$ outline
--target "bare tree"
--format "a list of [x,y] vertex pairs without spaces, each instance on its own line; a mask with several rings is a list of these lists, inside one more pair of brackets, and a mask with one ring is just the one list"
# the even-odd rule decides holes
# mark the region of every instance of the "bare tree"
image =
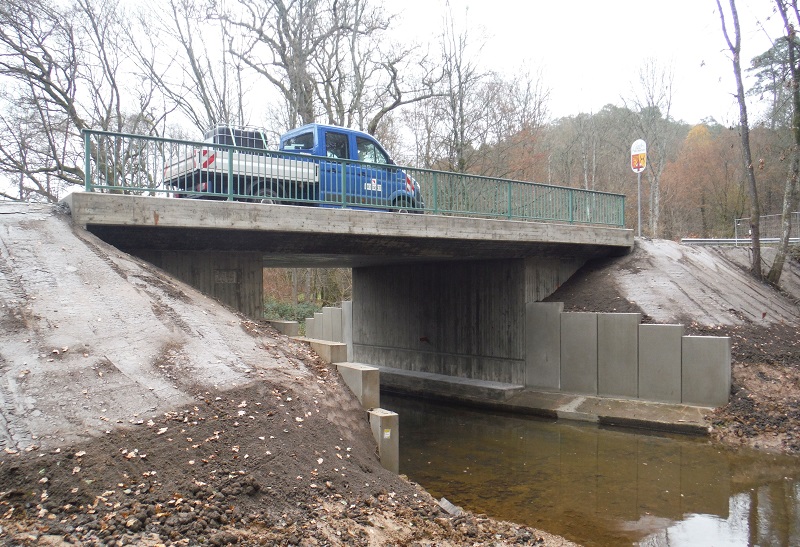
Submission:
[[471,155],[477,143],[481,141],[481,133],[485,131],[485,121],[488,113],[486,101],[480,95],[480,87],[487,77],[488,73],[480,69],[475,60],[483,46],[482,42],[474,44],[467,29],[459,29],[451,8],[447,10],[440,39],[441,57],[444,72],[443,85],[443,99],[440,103],[440,117],[446,121],[444,140],[446,168],[451,171],[460,172],[467,172],[471,166],[473,159]]
[[757,279],[762,279],[760,240],[760,227],[759,223],[760,211],[756,181],[750,145],[748,114],[740,61],[741,49],[741,32],[735,0],[729,0],[730,6],[730,21],[733,27],[733,38],[728,30],[728,20],[719,0],[716,0],[724,36],[729,50],[732,56],[733,70],[737,88],[736,95],[739,106],[741,143],[742,147],[742,157],[747,178],[750,202],[750,227],[752,246],[752,258],[750,272]]
[[540,73],[533,77],[530,72],[522,72],[509,78],[494,74],[489,76],[486,82],[480,86],[482,99],[487,104],[487,113],[484,133],[478,147],[477,159],[479,166],[475,171],[486,175],[523,180],[532,180],[534,176],[534,158],[539,150],[545,126],[548,120],[548,103],[550,91],[544,84]]
[[768,282],[778,286],[789,247],[791,231],[791,213],[796,210],[800,201],[800,181],[800,66],[800,62],[795,25],[800,24],[800,13],[798,9],[797,0],[786,2],[782,0],[776,0],[776,6],[784,23],[788,47],[788,68],[790,76],[789,86],[792,117],[791,129],[793,141],[789,154],[789,172],[786,180],[782,211],[782,226],[781,243],[767,277]]
[[670,130],[672,126],[671,114],[673,87],[673,74],[671,69],[662,66],[653,58],[646,60],[640,67],[638,75],[638,88],[635,92],[629,108],[638,114],[634,119],[639,138],[643,138],[647,143],[648,149],[647,168],[645,174],[649,182],[650,190],[649,217],[651,237],[660,237],[661,192],[660,187],[661,177],[672,152],[676,149],[675,136]]
[[19,179],[18,195],[4,195],[13,199],[27,199],[56,201],[64,185],[82,183],[83,173],[79,156],[80,148],[74,144],[79,132],[88,126],[79,111],[77,96],[78,91],[80,46],[77,30],[71,17],[44,1],[11,0],[0,5],[0,76],[7,79],[8,85],[4,93],[6,108],[3,116],[0,140],[0,170]]
[[284,109],[279,124],[290,127],[322,119],[332,124],[359,128],[375,135],[379,125],[389,113],[405,105],[423,101],[435,95],[434,86],[441,76],[417,47],[393,44],[387,34],[393,19],[382,7],[376,7],[368,0],[272,0],[268,2],[242,0],[220,15],[243,35],[241,46],[232,46],[231,52],[241,63],[270,83],[283,99]]
[[[144,86],[134,88],[119,79],[125,70],[127,45],[120,42],[122,13],[117,3],[76,0],[70,5],[51,3],[47,0],[11,0],[0,6],[0,75],[8,82],[2,93],[3,113],[0,117],[0,170],[16,179],[15,192],[3,194],[13,199],[57,201],[66,188],[84,183],[84,147],[81,132],[86,129],[103,129],[117,131],[148,132],[160,118],[151,107],[152,89]],[[112,145],[91,141],[88,159],[107,173],[112,173],[126,162],[133,165],[140,160],[134,147],[123,151]],[[113,169],[104,169],[113,163]]]
[[164,11],[153,12],[152,6],[139,14],[137,25],[129,31],[130,42],[136,49],[136,59],[144,76],[165,98],[170,110],[176,110],[183,114],[193,126],[201,130],[220,124],[245,125],[249,120],[244,107],[247,93],[241,61],[231,55],[231,51],[237,41],[230,29],[230,25],[224,18],[210,17],[205,8],[195,0],[168,0],[162,7]]
[[242,45],[231,52],[239,62],[253,70],[273,85],[280,93],[289,109],[287,122],[290,126],[313,122],[316,117],[314,100],[317,83],[312,69],[315,56],[326,50],[333,36],[340,32],[337,2],[322,0],[240,0],[238,4],[227,11],[218,10],[219,16],[230,23],[234,29],[243,34]]

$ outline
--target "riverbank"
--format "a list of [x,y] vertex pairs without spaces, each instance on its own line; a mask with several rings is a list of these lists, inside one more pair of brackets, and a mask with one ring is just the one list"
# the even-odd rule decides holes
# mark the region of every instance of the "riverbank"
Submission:
[[146,263],[121,252],[76,227],[59,207],[0,203],[0,543],[10,545],[365,545],[572,545],[566,540],[529,528],[470,514],[451,515],[417,485],[382,468],[364,411],[337,374],[303,344],[288,339],[267,326],[245,319]]
[[[572,543],[537,530],[472,514],[450,515],[422,488],[381,468],[364,414],[337,374],[300,346],[292,349],[313,374],[310,391],[308,379],[274,382],[266,375],[254,384],[231,391],[198,391],[194,402],[160,415],[139,415],[133,424],[115,428],[85,443],[41,449],[32,445],[19,450],[7,448],[0,461],[0,539],[11,545],[348,545],[375,546],[415,544],[424,545],[568,545]],[[279,340],[282,346],[293,348],[288,340]]]

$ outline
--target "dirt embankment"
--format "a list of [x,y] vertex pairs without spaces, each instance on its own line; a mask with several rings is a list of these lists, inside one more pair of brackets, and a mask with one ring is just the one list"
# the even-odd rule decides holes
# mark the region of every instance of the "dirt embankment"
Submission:
[[69,217],[57,208],[0,203],[0,543],[18,545],[445,545],[571,545],[566,541],[529,528],[470,514],[451,516],[424,491],[380,466],[364,411],[337,375],[305,346],[281,336],[268,327],[244,319],[143,262],[122,253],[71,225]]
[[[730,336],[732,344],[733,383],[730,403],[709,415],[713,426],[712,436],[719,441],[736,446],[743,444],[763,449],[800,454],[800,302],[800,264],[796,255],[786,263],[779,291],[766,284],[756,282],[746,271],[750,261],[749,248],[687,247],[667,240],[638,240],[635,251],[622,258],[596,261],[588,264],[547,300],[565,302],[565,311],[630,312],[643,314],[643,322],[684,324],[688,335]],[[774,249],[766,248],[762,252],[769,265],[774,256]]]

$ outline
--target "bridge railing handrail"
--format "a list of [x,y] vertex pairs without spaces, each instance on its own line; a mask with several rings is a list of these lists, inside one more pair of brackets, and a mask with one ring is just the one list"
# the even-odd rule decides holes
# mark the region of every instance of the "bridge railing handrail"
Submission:
[[[620,194],[485,176],[393,165],[382,167],[404,172],[420,183],[424,205],[422,212],[433,214],[532,221],[551,221],[624,227],[625,196]],[[131,193],[149,195],[168,195],[180,194],[230,200],[252,200],[253,196],[235,184],[226,184],[226,192],[200,191],[165,185],[165,170],[201,150],[243,153],[249,158],[262,158],[266,161],[290,163],[308,166],[333,163],[341,165],[342,181],[347,166],[376,169],[376,164],[371,163],[318,157],[300,153],[242,147],[231,145],[88,129],[83,131],[85,160],[85,190],[115,193]],[[313,199],[300,191],[302,184],[291,187],[291,198],[285,201],[297,204],[336,206],[365,206],[376,209],[391,209],[384,202],[351,202],[344,192],[335,198]],[[236,179],[231,163],[234,154],[227,154],[228,165],[216,168],[215,174],[231,181]]]

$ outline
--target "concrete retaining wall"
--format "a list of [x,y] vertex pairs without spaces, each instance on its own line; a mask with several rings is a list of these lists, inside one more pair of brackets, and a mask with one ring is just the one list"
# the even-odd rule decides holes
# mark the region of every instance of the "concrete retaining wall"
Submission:
[[638,397],[638,385],[639,381],[638,364],[638,351],[639,345],[638,326],[641,320],[641,314],[635,313],[599,313],[598,318],[597,355],[598,363],[598,395],[613,397],[625,397],[634,398]]
[[587,312],[580,313],[560,313],[561,327],[561,338],[560,342],[561,354],[560,387],[561,391],[572,393],[591,394],[597,394],[597,386],[598,382],[597,373],[598,356],[597,347],[597,313]]
[[563,313],[561,303],[534,303],[527,306],[527,327],[526,386],[563,392],[714,407],[727,404],[731,383],[731,339],[724,337],[684,336],[684,325],[640,324],[640,314],[593,313]]
[[[450,355],[449,359],[435,358],[414,348],[382,347],[360,345],[353,341],[353,304],[346,301],[341,308],[327,308],[306,321],[306,336],[343,344],[347,349],[347,357],[339,360],[353,361],[354,346],[358,351],[358,361],[396,369],[515,384],[542,390],[714,407],[727,404],[731,383],[731,339],[723,337],[684,336],[684,325],[640,324],[641,315],[636,313],[563,312],[563,303],[528,303],[525,308],[524,359],[514,359],[510,365],[507,357]],[[430,340],[419,340],[424,345],[432,344]],[[337,354],[344,356],[342,347]]]
[[534,302],[526,305],[526,363],[525,385],[548,390],[560,390],[561,350],[561,324],[560,317],[564,307],[563,303],[550,303]]

